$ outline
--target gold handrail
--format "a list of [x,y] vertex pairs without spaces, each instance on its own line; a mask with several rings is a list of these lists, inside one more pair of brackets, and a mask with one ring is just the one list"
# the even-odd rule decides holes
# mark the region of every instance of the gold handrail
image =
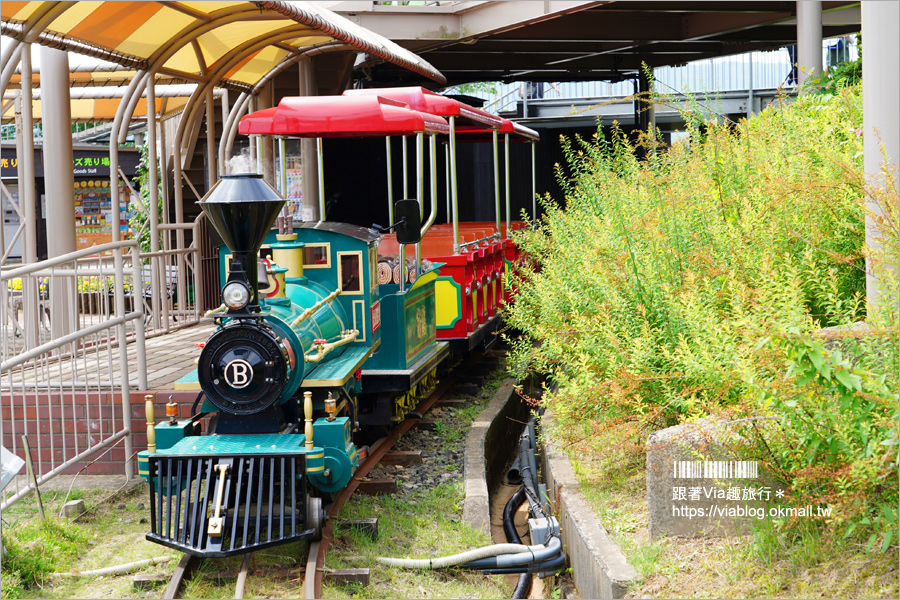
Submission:
[[315,345],[317,349],[316,352],[303,356],[306,363],[318,363],[330,352],[335,348],[344,345],[353,341],[360,335],[358,330],[353,329],[342,332],[340,340],[334,342]]
[[330,302],[336,298],[341,292],[340,290],[336,290],[319,301],[299,315],[291,324],[291,328],[295,328],[325,304]]

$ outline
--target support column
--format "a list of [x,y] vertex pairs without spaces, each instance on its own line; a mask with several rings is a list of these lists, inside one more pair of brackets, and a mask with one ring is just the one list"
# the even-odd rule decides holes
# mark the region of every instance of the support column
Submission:
[[[22,254],[24,264],[31,264],[37,262],[37,221],[33,132],[31,44],[24,44],[21,57],[21,124],[17,129],[17,140],[21,138],[21,144],[19,148],[18,179],[20,205],[25,224]],[[38,304],[37,286],[32,284],[33,280],[29,280],[29,285],[23,284],[23,306],[26,349],[31,349],[39,345]],[[71,171],[71,165],[67,168]]]
[[816,77],[821,75],[823,70],[822,57],[822,2],[818,0],[805,0],[796,2],[797,10],[797,32],[798,86],[802,86],[809,76]]
[[218,180],[217,171],[216,133],[215,114],[215,99],[212,87],[210,87],[205,96],[206,120],[207,169],[207,191],[209,191]]
[[[893,2],[862,2],[862,34],[864,141],[864,165],[867,184],[880,187],[891,184],[884,181],[882,167],[886,153],[889,163],[888,167],[895,189],[898,183],[898,160],[900,156],[900,120],[897,109],[900,104],[900,4]],[[869,195],[866,200],[866,241],[871,253],[867,256],[866,283],[867,304],[870,312],[897,302],[896,296],[882,298],[879,281],[870,268],[873,260],[886,260],[898,269],[897,247],[885,248],[876,221],[885,214],[884,207]]]
[[[275,174],[275,151],[274,136],[268,135],[262,135],[260,138],[262,142],[262,160],[264,179],[271,185],[277,188],[277,184]],[[263,88],[259,95],[260,105],[260,109],[270,108],[275,106],[274,97],[274,84],[270,80]]]
[[[46,218],[48,259],[76,251],[74,184],[70,97],[68,53],[42,46],[40,50],[41,66],[41,90],[44,140],[43,151],[45,173],[54,175],[45,178],[46,210],[53,218]],[[50,289],[51,332],[54,338],[63,337],[73,330],[74,307],[73,286],[66,285],[65,279],[57,277]],[[119,228],[118,222],[114,222],[112,227]]]
[[[151,72],[148,77],[146,102],[147,106],[148,186],[148,206],[150,237],[150,251],[154,253],[160,251],[159,236],[159,191],[157,145],[157,128],[155,90],[156,76],[155,72]],[[154,330],[159,330],[161,324],[160,315],[162,303],[162,294],[160,288],[160,281],[165,281],[163,268],[165,261],[155,257],[150,263],[151,267],[151,325]]]
[[[320,220],[319,207],[319,196],[317,182],[318,163],[315,139],[302,138],[300,142],[301,165],[302,171],[302,207],[301,212],[304,220],[315,221]],[[313,96],[317,95],[313,57],[308,57],[298,63],[299,71],[299,96]]]

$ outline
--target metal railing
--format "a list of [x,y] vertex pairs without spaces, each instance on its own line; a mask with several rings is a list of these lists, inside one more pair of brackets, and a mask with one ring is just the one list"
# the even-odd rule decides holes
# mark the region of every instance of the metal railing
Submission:
[[[191,232],[191,244],[184,248],[172,247],[156,252],[141,253],[137,241],[114,242],[70,253],[64,256],[4,271],[0,275],[0,351],[0,396],[2,407],[0,440],[10,451],[24,456],[22,436],[28,439],[39,485],[108,449],[115,461],[122,460],[128,478],[134,475],[130,417],[130,391],[148,389],[145,339],[198,323],[202,316],[199,300],[201,296],[199,234],[202,216],[191,223],[159,226],[168,235],[178,230]],[[33,490],[33,484],[17,477],[11,494],[0,507],[4,509]]]
[[[130,478],[134,475],[131,429],[130,368],[134,367],[138,388],[146,388],[146,365],[142,302],[134,302],[134,292],[141,280],[141,262],[133,260],[138,248],[136,241],[110,243],[0,273],[0,309],[3,313],[0,344],[3,350],[0,368],[0,394],[3,414],[0,423],[0,440],[11,451],[22,454],[22,438],[28,439],[38,485],[105,449],[123,443],[125,474]],[[18,480],[13,494],[0,505],[3,510],[32,491],[34,483]],[[18,310],[24,313],[24,325],[18,325]],[[128,340],[134,340],[130,357]]]

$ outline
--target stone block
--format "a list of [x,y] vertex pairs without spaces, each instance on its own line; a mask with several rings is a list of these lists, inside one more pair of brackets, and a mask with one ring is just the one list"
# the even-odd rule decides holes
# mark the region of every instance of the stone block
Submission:
[[719,537],[749,533],[751,522],[767,519],[768,508],[776,502],[785,486],[763,471],[756,460],[748,459],[742,451],[742,440],[735,432],[733,425],[713,417],[657,431],[649,436],[647,450],[647,494],[650,536],[653,540],[662,535],[686,537]]
[[64,506],[64,513],[67,518],[72,519],[80,515],[85,512],[85,503],[83,499],[68,501]]

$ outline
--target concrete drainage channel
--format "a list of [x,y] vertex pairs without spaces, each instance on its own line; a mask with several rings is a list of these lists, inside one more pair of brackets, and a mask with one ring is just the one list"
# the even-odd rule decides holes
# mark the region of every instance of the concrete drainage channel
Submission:
[[[582,598],[622,598],[638,574],[611,538],[581,493],[579,484],[567,456],[551,443],[543,445],[541,469],[554,513],[560,521],[563,545],[578,593]],[[466,494],[462,518],[473,527],[491,535],[490,501],[505,478],[510,459],[516,455],[519,437],[529,417],[529,407],[514,393],[515,379],[505,379],[491,401],[473,423],[466,444],[464,460],[464,474]]]

